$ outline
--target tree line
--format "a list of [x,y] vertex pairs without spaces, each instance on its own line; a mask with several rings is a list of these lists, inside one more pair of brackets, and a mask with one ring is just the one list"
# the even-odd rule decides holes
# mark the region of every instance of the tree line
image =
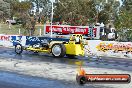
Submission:
[[[54,7],[54,17],[53,22],[66,22],[71,25],[79,25],[77,26],[84,25],[82,26],[98,23],[104,22],[102,23],[107,24],[110,22],[112,22],[117,30],[126,29],[132,29],[132,24],[131,26],[132,20],[132,0],[121,0],[121,4],[119,1],[120,0],[55,0]],[[27,0],[20,2],[18,1],[20,0],[0,0],[0,14],[1,20],[3,20],[7,18],[11,18],[14,16],[20,18],[24,21],[23,24],[24,27],[29,20],[28,17],[33,17],[33,14],[31,14],[31,9],[35,8],[36,10],[35,14],[34,12],[36,18],[40,18],[42,23],[45,23],[48,19],[50,22],[51,10],[51,0]],[[40,7],[43,10],[41,11],[40,12]]]

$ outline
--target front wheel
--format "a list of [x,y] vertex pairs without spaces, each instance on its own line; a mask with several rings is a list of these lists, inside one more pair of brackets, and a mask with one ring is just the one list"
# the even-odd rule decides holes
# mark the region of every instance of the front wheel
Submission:
[[66,49],[64,45],[65,44],[54,43],[56,44],[53,44],[51,48],[51,52],[54,57],[59,57],[57,58],[64,57],[66,53]]
[[20,44],[16,44],[15,47],[15,51],[17,54],[21,54],[23,50],[22,45]]

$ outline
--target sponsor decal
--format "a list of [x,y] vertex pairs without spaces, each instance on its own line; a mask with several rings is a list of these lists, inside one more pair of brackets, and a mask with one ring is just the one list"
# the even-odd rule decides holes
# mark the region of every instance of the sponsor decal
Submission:
[[[90,33],[90,29],[89,29],[87,25],[87,27],[79,26],[65,26],[53,25],[52,28],[52,32],[56,33],[69,34],[84,34],[85,35],[90,34],[89,31]],[[47,33],[51,32],[51,26],[50,25],[46,25],[46,31]],[[93,28],[92,31],[93,29],[93,33],[96,38],[96,34],[97,28]]]
[[9,41],[10,40],[10,36],[8,36],[2,35],[1,37],[0,35],[0,40],[3,41]]
[[130,43],[126,44],[128,43],[123,44],[125,43],[108,43],[102,42],[98,45],[96,46],[98,47],[96,47],[98,51],[103,51],[104,52],[108,51],[119,52],[119,51],[123,52],[124,51],[129,53],[130,51],[132,54],[132,44]]

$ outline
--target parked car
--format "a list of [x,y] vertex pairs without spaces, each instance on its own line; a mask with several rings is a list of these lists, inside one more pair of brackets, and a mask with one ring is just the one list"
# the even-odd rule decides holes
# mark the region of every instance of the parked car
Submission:
[[11,24],[16,24],[16,20],[6,20],[6,23]]
[[23,23],[22,19],[16,19],[16,24],[22,24]]

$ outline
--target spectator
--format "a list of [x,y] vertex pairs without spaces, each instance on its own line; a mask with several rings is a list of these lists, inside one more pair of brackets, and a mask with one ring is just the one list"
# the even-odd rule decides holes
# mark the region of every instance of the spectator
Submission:
[[41,17],[39,15],[38,22],[39,23],[41,23]]
[[31,36],[33,36],[34,35],[36,22],[35,18],[31,18],[31,30],[30,28],[31,32]]

